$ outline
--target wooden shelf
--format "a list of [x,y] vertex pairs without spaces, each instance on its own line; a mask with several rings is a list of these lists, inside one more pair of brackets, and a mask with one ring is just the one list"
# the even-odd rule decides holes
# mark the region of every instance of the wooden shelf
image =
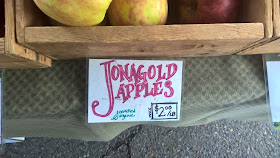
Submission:
[[4,38],[0,38],[0,68],[10,69],[14,69],[35,68],[39,68],[50,67],[51,65],[51,59],[47,57],[37,53],[20,45],[16,43],[15,30],[15,26],[14,5],[14,0],[5,0],[5,36]]
[[[209,56],[220,55],[225,55],[232,54],[236,50],[242,47],[264,38],[263,29],[263,24],[259,23],[249,24],[224,24],[202,25],[170,25],[137,27],[129,26],[114,26],[92,27],[85,28],[71,27],[25,27],[25,43],[39,52],[58,59],[71,59],[83,57],[169,57]],[[256,30],[253,34],[251,30]]]
[[16,0],[16,25],[17,41],[22,45],[54,59],[73,59],[91,57],[101,58],[112,57],[139,57],[143,58],[150,57],[183,57],[206,56],[216,56],[233,54],[243,49],[260,41],[265,41],[270,39],[273,33],[272,14],[272,5],[270,0],[265,1],[261,0],[250,0],[242,1],[242,6],[239,19],[240,23],[222,24],[181,25],[142,26],[104,26],[82,27],[61,27],[49,26],[48,19],[37,7],[32,0]]

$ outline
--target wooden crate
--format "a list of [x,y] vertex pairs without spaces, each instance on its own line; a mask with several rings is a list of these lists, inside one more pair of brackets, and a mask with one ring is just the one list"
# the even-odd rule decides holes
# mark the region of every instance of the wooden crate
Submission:
[[48,18],[39,10],[32,0],[16,0],[16,25],[17,41],[21,44],[54,59],[72,59],[90,57],[102,58],[113,57],[181,57],[206,56],[211,56],[228,55],[233,54],[246,47],[259,41],[264,41],[270,39],[273,33],[272,16],[272,4],[271,0],[243,0],[242,8],[240,14],[239,23],[215,24],[181,25],[142,26],[104,26],[82,27],[66,27],[50,26],[48,22]]
[[280,53],[280,17],[279,4],[279,0],[273,0],[273,37],[269,40],[254,46],[246,50],[244,50],[238,53],[238,54],[242,55],[259,54],[265,54]]
[[5,37],[1,38],[0,39],[0,68],[11,69],[15,69],[15,68],[19,69],[26,68],[39,68],[50,67],[51,65],[51,59],[43,55],[37,53],[20,45],[16,43],[15,28],[15,24],[14,3],[15,5],[14,0],[5,0]]

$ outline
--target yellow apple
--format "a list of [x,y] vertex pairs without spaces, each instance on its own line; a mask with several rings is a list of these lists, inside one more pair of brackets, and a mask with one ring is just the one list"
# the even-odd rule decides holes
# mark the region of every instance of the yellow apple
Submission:
[[113,0],[108,10],[108,14],[109,20],[112,25],[136,25],[134,26],[143,25],[161,25],[165,24],[167,19],[168,13],[168,4],[167,0]]
[[50,17],[59,22],[66,25],[73,26],[89,26],[96,25],[102,22],[105,16],[107,10],[112,0],[34,0],[35,4],[40,8],[40,10]]

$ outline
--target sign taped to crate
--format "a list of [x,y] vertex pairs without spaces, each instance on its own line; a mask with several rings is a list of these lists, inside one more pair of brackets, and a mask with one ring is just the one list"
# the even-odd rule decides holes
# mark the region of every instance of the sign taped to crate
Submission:
[[155,60],[123,60],[101,59],[89,59],[88,66],[88,110],[87,114],[89,123],[120,122],[156,121],[176,121],[180,120],[181,95],[182,87],[182,73],[183,61]]

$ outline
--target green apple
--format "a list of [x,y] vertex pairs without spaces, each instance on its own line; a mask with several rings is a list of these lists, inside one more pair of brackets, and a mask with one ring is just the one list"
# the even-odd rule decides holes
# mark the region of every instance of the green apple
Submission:
[[112,0],[34,0],[35,4],[40,8],[40,10],[50,17],[59,22],[66,25],[75,26],[89,26],[96,25],[102,22],[105,16],[107,10]]
[[168,4],[167,0],[113,0],[108,10],[108,14],[109,20],[112,25],[132,25],[136,26],[141,25],[161,25],[165,24],[167,19],[168,13]]

